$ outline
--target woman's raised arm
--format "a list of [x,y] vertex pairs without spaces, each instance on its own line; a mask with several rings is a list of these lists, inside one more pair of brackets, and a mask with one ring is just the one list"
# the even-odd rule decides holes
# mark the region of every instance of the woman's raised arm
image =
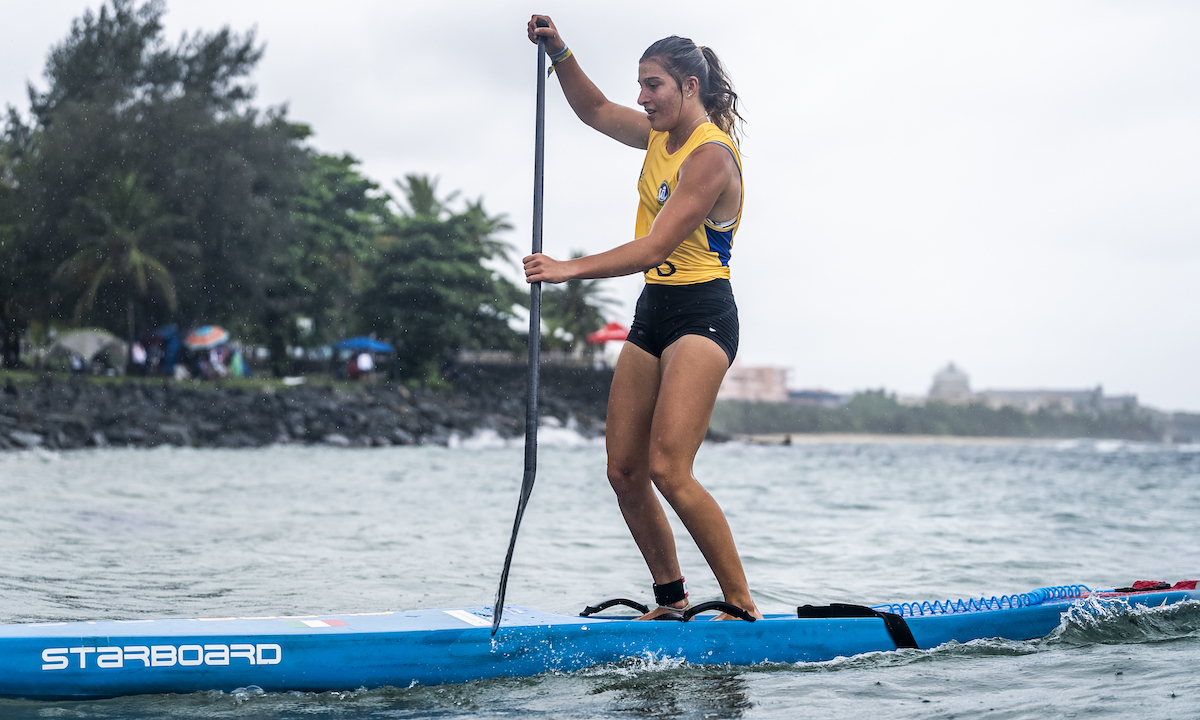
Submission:
[[[644,112],[609,101],[584,73],[573,53],[555,65],[555,72],[567,100],[574,112],[584,123],[610,137],[632,147],[646,150],[651,127],[648,119]],[[529,21],[527,29],[530,40],[536,43],[539,37],[545,37],[547,54],[553,55],[562,52],[566,46],[551,19],[543,15],[533,15]],[[537,19],[545,19],[549,27],[536,27]]]

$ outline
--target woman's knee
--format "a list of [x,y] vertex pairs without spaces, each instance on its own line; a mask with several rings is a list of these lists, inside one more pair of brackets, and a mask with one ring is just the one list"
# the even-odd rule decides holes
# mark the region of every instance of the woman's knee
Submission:
[[674,504],[674,500],[681,492],[685,492],[689,486],[696,483],[691,473],[691,463],[666,455],[652,455],[648,472],[649,479],[669,503]]
[[644,467],[634,463],[609,460],[607,471],[607,476],[611,486],[618,496],[642,489],[648,486],[650,481]]

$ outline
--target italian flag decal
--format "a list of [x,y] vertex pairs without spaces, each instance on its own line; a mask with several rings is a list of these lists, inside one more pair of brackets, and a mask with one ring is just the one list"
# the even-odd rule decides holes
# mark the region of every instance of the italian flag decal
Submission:
[[336,619],[328,619],[324,620],[312,619],[303,619],[301,620],[287,620],[283,623],[289,627],[298,628],[323,628],[330,627],[349,626],[346,622]]

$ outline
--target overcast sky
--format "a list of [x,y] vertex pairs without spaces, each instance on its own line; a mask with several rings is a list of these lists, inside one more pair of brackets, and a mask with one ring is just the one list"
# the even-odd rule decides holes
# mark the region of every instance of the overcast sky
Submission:
[[[419,3],[379,0],[173,0],[166,19],[172,40],[184,31],[255,28],[267,51],[255,77],[260,105],[288,103],[290,118],[312,124],[319,149],[360,157],[364,172],[385,186],[409,172],[439,175],[442,189],[484,199],[489,211],[507,213],[517,229],[507,237],[523,253],[529,248],[536,51],[523,35],[531,11],[550,13],[589,75],[613,101],[635,103],[637,58],[651,41],[676,33],[713,47],[727,64],[744,104],[746,204],[731,267],[742,320],[741,362],[790,367],[792,386],[840,391],[884,387],[902,394],[925,394],[935,371],[951,360],[970,373],[972,388],[1104,388],[1107,394],[1136,393],[1146,405],[1200,411],[1200,2],[1176,2],[769,2],[507,2]],[[574,119],[552,77],[547,114],[546,250],[553,255],[599,251],[632,238],[641,153],[599,136]],[[39,82],[47,51],[94,0],[0,0],[0,99],[26,109],[25,82]],[[623,307],[613,318],[628,323],[641,279],[608,281]]]

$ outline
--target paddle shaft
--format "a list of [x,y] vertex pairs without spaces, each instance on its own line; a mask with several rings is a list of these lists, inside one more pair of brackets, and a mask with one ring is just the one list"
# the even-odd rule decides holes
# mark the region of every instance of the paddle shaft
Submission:
[[[518,505],[494,607],[491,634],[495,635],[501,623],[508,578],[520,525],[535,482],[537,459],[538,399],[540,361],[541,298],[542,282],[533,282],[530,287],[530,302],[528,346],[528,377],[524,472]],[[532,253],[542,252],[545,100],[545,39],[538,38],[538,59],[535,140]],[[546,21],[540,19],[536,22],[539,27],[549,26]]]

